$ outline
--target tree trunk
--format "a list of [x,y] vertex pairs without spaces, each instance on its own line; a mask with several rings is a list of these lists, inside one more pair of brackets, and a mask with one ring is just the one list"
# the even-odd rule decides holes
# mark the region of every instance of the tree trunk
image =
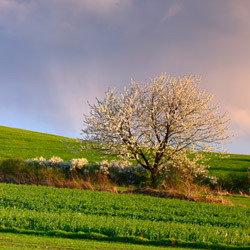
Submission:
[[158,168],[153,168],[155,169],[151,170],[151,187],[153,188],[157,188],[157,180]]

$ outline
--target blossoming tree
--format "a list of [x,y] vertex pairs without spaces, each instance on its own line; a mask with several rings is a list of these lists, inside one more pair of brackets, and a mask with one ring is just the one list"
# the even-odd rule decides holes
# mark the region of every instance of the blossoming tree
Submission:
[[[225,133],[231,121],[226,118],[225,114],[221,115],[218,111],[219,107],[211,103],[213,95],[199,89],[200,81],[193,76],[178,78],[172,78],[165,73],[156,78],[147,80],[146,83],[137,83],[131,79],[131,88],[125,88],[121,94],[117,95],[114,89],[106,92],[106,97],[102,100],[97,100],[97,104],[90,105],[90,115],[85,116],[85,126],[82,132],[83,138],[83,142],[87,140],[93,142],[91,145],[100,149],[109,154],[115,154],[123,157],[129,159],[133,158],[143,167],[151,172],[151,185],[155,188],[159,170],[171,160],[186,152],[194,152],[210,150],[230,137]],[[82,144],[84,148],[87,144]]]

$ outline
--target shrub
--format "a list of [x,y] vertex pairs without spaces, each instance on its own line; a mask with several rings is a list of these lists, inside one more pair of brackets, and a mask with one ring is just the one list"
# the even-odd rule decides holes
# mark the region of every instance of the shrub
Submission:
[[33,165],[44,166],[48,165],[48,162],[45,158],[41,157],[39,158],[34,158],[26,160],[23,162],[26,163],[28,165]]
[[64,171],[70,176],[75,176],[80,175],[86,179],[104,179],[100,175],[105,176],[111,181],[119,185],[147,185],[149,181],[150,177],[149,173],[141,166],[133,166],[131,162],[127,161],[116,160],[97,162],[93,164],[88,164],[88,160],[84,158],[78,159],[73,159],[69,162],[64,162],[61,158],[53,156],[49,161],[42,157],[30,159],[23,162],[30,168],[33,166],[35,169],[44,168]]
[[167,167],[167,179],[174,179],[178,177],[179,179],[192,181],[193,183],[197,183],[208,184],[212,186],[216,185],[217,183],[217,178],[209,175],[209,171],[208,170],[209,166],[205,166],[197,163],[200,160],[196,158],[192,159],[189,158],[185,155],[181,156],[183,157],[179,157],[170,162],[169,163]]
[[3,174],[13,174],[20,171],[20,170],[24,168],[24,165],[22,159],[18,158],[20,159],[10,159],[4,160],[0,162],[0,172]]
[[127,161],[115,160],[109,161],[111,162],[105,165],[108,169],[109,175],[108,175],[110,179],[119,185],[143,185],[143,183],[147,183],[150,179],[150,175],[144,168],[139,165],[137,166],[133,166],[131,162]]
[[225,190],[231,193],[233,192],[238,193],[242,192],[248,194],[250,194],[250,173],[248,169],[246,173],[234,173],[232,172],[227,175],[218,178],[218,186],[223,190]]
[[76,169],[80,170],[83,169],[84,166],[88,164],[88,160],[84,158],[79,158],[81,159],[73,159],[69,162],[70,170]]
[[[140,186],[146,186],[150,184],[150,173],[146,169],[139,165],[134,167],[130,161],[115,160],[98,162],[94,164],[88,164],[88,160],[84,158],[78,159],[73,159],[69,162],[65,162],[59,157],[54,156],[47,160],[42,157],[30,159],[22,162],[21,158],[14,160],[12,159],[2,162],[0,169],[5,174],[4,181],[12,180],[11,182],[25,183],[25,178],[29,182],[33,182],[36,184],[43,184],[47,181],[43,179],[50,179],[53,173],[60,178],[74,179],[79,181],[82,179],[90,181],[93,183],[106,183],[109,181],[118,185],[123,185],[127,186],[131,185]],[[188,181],[194,183],[212,183],[216,181],[216,177],[210,177],[207,169],[204,165],[196,165],[197,159],[190,159],[183,155],[183,157],[175,159],[159,169],[157,179],[158,183],[157,184],[159,187],[164,181],[172,185],[182,185],[183,181]]]

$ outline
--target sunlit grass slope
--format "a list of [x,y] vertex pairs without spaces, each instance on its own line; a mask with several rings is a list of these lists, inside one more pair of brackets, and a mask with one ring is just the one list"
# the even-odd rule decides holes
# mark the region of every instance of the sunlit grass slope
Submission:
[[[43,156],[44,158],[49,158],[53,156],[58,156],[67,161],[73,158],[79,158],[84,157],[88,159],[90,163],[103,160],[98,152],[93,150],[86,150],[81,152],[75,153],[71,153],[72,150],[66,147],[61,141],[68,142],[70,146],[75,144],[74,139],[70,138],[35,132],[31,131],[0,126],[0,158],[4,159],[11,158],[20,158],[25,159]],[[214,154],[210,154],[209,157],[212,159],[208,163],[210,166],[210,170],[211,174],[216,175],[223,175],[227,174],[231,172],[237,173],[241,173],[246,172],[247,168],[250,167],[250,155],[240,155],[232,154],[227,158],[220,158]],[[107,159],[113,159],[111,157]]]
[[42,133],[19,129],[0,126],[0,159],[15,158],[19,158],[26,159],[43,156],[44,158],[48,159],[53,156],[58,156],[67,161],[75,158],[79,158],[83,157],[87,158],[90,163],[103,160],[100,156],[98,152],[93,150],[87,150],[80,152],[76,153],[72,153],[72,149],[69,148],[61,142],[66,142],[71,146],[76,144],[74,139],[65,137]]
[[242,173],[246,173],[248,167],[249,169],[250,167],[250,155],[249,155],[229,154],[227,158],[221,158],[216,154],[211,153],[210,155],[209,153],[210,162],[209,160],[208,164],[210,167],[209,172],[213,175],[217,176],[221,176],[226,175],[230,173],[240,174]]

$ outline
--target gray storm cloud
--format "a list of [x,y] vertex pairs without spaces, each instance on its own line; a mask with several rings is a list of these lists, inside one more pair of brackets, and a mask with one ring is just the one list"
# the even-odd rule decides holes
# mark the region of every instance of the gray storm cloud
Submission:
[[[190,0],[157,1],[143,0],[139,1],[105,0],[30,0],[24,1],[0,0],[0,105],[0,110],[4,115],[1,119],[1,124],[35,130],[36,126],[41,131],[78,137],[82,126],[83,113],[88,113],[87,100],[94,102],[96,96],[102,98],[106,89],[116,87],[118,91],[130,83],[130,77],[139,82],[167,71],[172,77],[193,74],[202,75],[202,87],[215,95],[215,101],[219,103],[223,111],[228,112],[232,119],[231,131],[235,134],[232,144],[226,147],[230,152],[241,153],[249,153],[250,143],[249,123],[250,119],[250,102],[248,97],[250,90],[250,45],[250,2],[246,0],[224,0],[220,1]],[[22,123],[18,114],[22,114],[30,122]]]

